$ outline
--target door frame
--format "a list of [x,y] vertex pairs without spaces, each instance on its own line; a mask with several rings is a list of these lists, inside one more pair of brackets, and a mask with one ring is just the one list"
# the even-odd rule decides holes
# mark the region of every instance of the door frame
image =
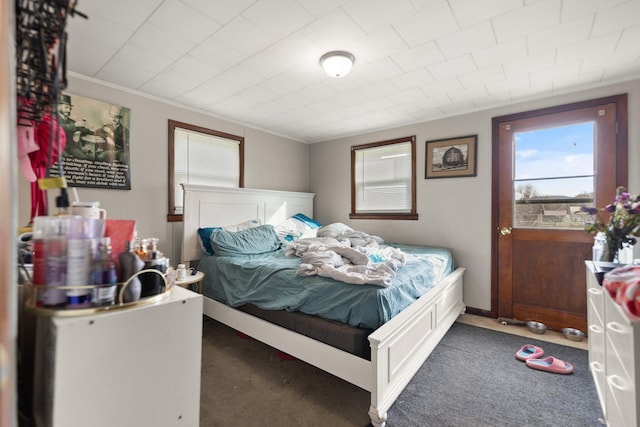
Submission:
[[[627,186],[628,172],[628,157],[627,94],[619,94],[606,97],[577,102],[506,115],[492,118],[492,178],[491,185],[494,190],[498,188],[500,171],[499,146],[499,128],[502,123],[517,120],[555,114],[583,108],[595,107],[602,104],[615,104],[617,128],[616,141],[616,186]],[[498,314],[498,248],[499,208],[498,204],[499,200],[497,191],[492,191],[491,217],[491,304],[490,317],[497,318]]]

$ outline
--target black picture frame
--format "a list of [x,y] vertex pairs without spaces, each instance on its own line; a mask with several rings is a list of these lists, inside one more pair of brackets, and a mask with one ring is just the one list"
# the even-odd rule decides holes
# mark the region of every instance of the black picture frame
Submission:
[[425,172],[425,179],[463,177],[470,177],[477,176],[477,135],[468,135],[456,137],[426,141]]

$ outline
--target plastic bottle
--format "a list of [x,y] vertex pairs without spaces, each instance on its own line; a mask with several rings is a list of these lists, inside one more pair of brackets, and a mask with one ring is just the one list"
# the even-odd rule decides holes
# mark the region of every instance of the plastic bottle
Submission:
[[47,287],[43,294],[43,305],[51,307],[60,306],[66,304],[66,290],[56,288],[67,285],[67,241],[68,221],[70,217],[54,217],[50,219],[49,228],[45,234],[44,242],[45,262],[45,284]]
[[109,237],[102,237],[98,244],[98,256],[94,263],[93,272],[93,285],[105,285],[112,284],[112,286],[96,286],[92,291],[92,302],[94,306],[106,306],[115,304],[115,300],[117,287],[117,275],[116,264],[111,258],[111,241]]
[[[93,261],[91,229],[95,228],[91,226],[92,218],[70,217],[70,222],[67,245],[67,282],[68,286],[88,286],[91,282],[91,270]],[[91,306],[90,296],[91,292],[88,288],[68,289],[66,293],[67,301],[67,308],[83,308]]]
[[[133,242],[126,242],[125,251],[119,254],[119,261],[121,273],[120,278],[121,282],[126,282],[131,276],[139,271],[144,267],[144,263],[134,250]],[[127,286],[123,294],[123,302],[137,301],[140,297],[142,288],[142,285],[138,277],[134,277]]]
[[[45,238],[47,223],[49,217],[39,216],[34,218],[33,233],[33,270],[32,281],[34,286],[44,286],[46,281],[45,276],[46,267],[45,260]],[[37,292],[37,305],[40,306],[44,305],[43,297],[44,295],[42,291]]]
[[603,260],[605,244],[606,244],[606,238],[603,232],[598,232],[594,238],[594,243],[592,249],[592,257],[593,261],[601,261]]
[[186,270],[186,265],[184,264],[178,264],[176,272],[176,280],[180,281],[185,280],[187,275]]

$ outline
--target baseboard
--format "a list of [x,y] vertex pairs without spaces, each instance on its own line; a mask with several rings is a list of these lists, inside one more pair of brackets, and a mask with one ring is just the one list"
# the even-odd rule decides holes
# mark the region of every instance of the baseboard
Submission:
[[481,309],[467,306],[466,309],[466,313],[478,316],[488,317],[491,318],[496,318],[497,320],[497,314],[490,310]]

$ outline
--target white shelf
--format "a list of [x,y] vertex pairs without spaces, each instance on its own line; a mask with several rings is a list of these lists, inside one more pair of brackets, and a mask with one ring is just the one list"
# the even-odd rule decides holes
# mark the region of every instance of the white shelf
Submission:
[[169,297],[157,303],[134,308],[85,316],[64,318],[39,316],[37,320],[37,333],[35,353],[34,392],[34,418],[38,424],[63,427],[160,426],[199,426],[199,412],[202,322],[202,296],[175,286]]

